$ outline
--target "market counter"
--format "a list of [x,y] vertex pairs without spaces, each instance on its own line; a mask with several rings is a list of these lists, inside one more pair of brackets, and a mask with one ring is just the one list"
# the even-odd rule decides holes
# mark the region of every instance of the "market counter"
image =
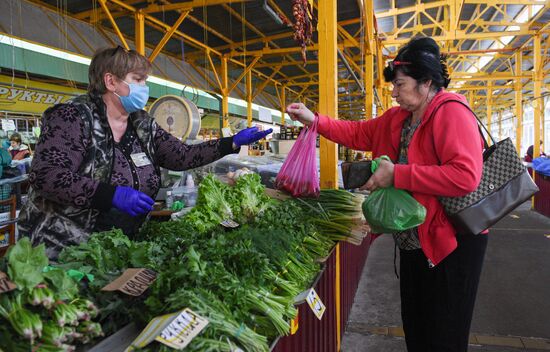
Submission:
[[[336,246],[326,261],[323,269],[313,286],[326,308],[322,320],[318,320],[305,301],[297,305],[298,311],[298,324],[295,334],[279,338],[272,346],[272,352],[304,352],[308,351],[323,352],[339,351],[341,338],[345,331],[346,324],[349,316],[362,272],[373,237],[369,234],[364,239],[361,245],[357,246],[349,243],[343,242]],[[78,351],[97,352],[122,352],[128,347],[141,331],[133,323],[124,328],[92,347],[84,347]]]
[[364,239],[361,245],[357,246],[346,242],[341,242],[332,252],[327,261],[324,269],[314,288],[327,309],[321,320],[317,319],[313,312],[305,302],[297,307],[299,312],[298,321],[298,329],[295,334],[280,338],[272,350],[276,352],[308,351],[323,352],[339,351],[341,338],[344,333],[346,325],[352,306],[361,275],[373,237],[369,234]]
[[536,193],[534,197],[534,209],[538,212],[546,216],[550,217],[550,176],[546,176],[540,173],[535,172],[535,182],[539,188],[539,192]]

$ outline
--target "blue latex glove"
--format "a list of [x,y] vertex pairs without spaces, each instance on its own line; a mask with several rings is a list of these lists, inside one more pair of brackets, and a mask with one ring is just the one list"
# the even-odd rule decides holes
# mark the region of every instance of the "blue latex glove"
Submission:
[[258,127],[253,127],[242,130],[233,136],[233,142],[237,148],[243,145],[247,145],[257,141],[263,138],[269,134],[273,132],[273,129],[269,129],[264,131],[258,131]]
[[154,203],[154,200],[144,193],[136,190],[130,187],[124,186],[117,186],[113,198],[112,203],[114,207],[123,212],[127,213],[132,216],[137,216],[151,211]]

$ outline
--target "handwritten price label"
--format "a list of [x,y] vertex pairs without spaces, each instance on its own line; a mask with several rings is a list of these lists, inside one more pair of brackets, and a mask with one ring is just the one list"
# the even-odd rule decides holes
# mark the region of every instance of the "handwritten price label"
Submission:
[[102,291],[115,291],[117,290],[132,296],[139,296],[156,280],[156,273],[149,269],[140,268],[142,269],[131,268],[126,270],[122,275],[106,286],[102,288]]
[[208,325],[208,320],[198,315],[186,307],[167,327],[166,327],[156,339],[158,341],[174,349],[182,349],[186,347],[196,335],[197,335]]
[[228,219],[224,220],[225,221],[220,222],[221,225],[227,228],[235,228],[239,226],[240,225],[236,222],[232,220]]
[[5,273],[0,271],[0,293],[3,293],[8,292],[13,290],[17,287],[14,283],[10,281]]
[[317,318],[321,320],[326,308],[325,306],[316,292],[312,287],[306,297],[306,300],[308,304]]

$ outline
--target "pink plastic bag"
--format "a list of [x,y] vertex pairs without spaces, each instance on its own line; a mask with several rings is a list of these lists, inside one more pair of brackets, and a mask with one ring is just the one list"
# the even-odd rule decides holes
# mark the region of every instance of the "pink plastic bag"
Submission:
[[275,188],[286,191],[296,197],[318,197],[320,189],[317,165],[316,147],[317,131],[317,119],[308,127],[303,128],[294,145],[290,151],[277,176],[275,182]]

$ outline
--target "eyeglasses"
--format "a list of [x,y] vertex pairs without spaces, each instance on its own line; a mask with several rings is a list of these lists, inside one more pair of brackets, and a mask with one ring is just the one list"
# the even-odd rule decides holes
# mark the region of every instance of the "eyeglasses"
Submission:
[[121,45],[117,45],[117,47],[112,51],[111,56],[112,57],[116,55],[114,54],[116,54],[121,50],[125,52],[127,52],[127,50],[123,47]]
[[407,65],[411,65],[413,63],[404,61],[392,60],[394,61],[390,61],[388,65],[391,70],[394,71],[396,67],[401,66]]

